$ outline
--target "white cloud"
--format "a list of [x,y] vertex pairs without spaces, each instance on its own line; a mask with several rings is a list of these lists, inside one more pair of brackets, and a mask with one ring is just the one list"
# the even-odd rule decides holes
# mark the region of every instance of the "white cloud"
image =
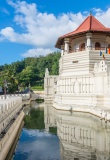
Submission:
[[109,22],[110,16],[110,8],[105,11],[102,11],[96,12],[95,16],[101,23],[107,27],[109,27],[110,29],[110,20]]
[[16,42],[16,38],[17,39],[19,35],[18,34],[14,32],[13,28],[9,27],[5,27],[7,28],[1,30],[0,34],[10,41],[12,42]]
[[24,129],[23,130],[27,135],[33,137],[31,136],[44,137],[51,137],[53,136],[49,133],[45,131],[40,131],[37,129],[33,130],[35,129],[31,130],[33,129],[30,130]]
[[[21,140],[18,145],[16,151],[15,156],[15,158],[17,154],[21,153],[26,154],[26,159],[28,160],[32,160],[36,159],[37,156],[37,159],[41,160],[42,159],[46,160],[53,159],[58,159],[60,158],[59,151],[59,142],[57,137],[56,136],[44,131],[44,132],[37,130],[31,130],[23,129],[23,131],[22,135],[26,135],[26,137],[30,140],[28,141],[23,140],[25,141],[23,141]],[[43,150],[43,155],[42,153]],[[33,139],[34,137],[34,141]],[[57,154],[54,154],[55,153]]]
[[27,52],[22,54],[23,57],[33,57],[41,55],[45,55],[44,56],[50,53],[54,52],[54,48],[52,51],[52,49],[48,49],[39,48],[35,49],[31,49],[27,51]]
[[74,14],[70,13],[66,14],[62,14],[57,17],[53,14],[42,13],[37,10],[37,6],[34,3],[30,4],[29,4],[24,1],[20,2],[21,1],[18,1],[15,3],[9,0],[8,2],[9,4],[10,5],[15,8],[16,12],[15,11],[14,22],[19,25],[21,29],[24,29],[24,34],[22,31],[22,34],[18,33],[14,30],[14,28],[7,27],[1,30],[1,35],[5,37],[7,39],[12,42],[17,42],[21,43],[30,44],[38,47],[39,48],[49,48],[54,46],[56,41],[58,37],[64,34],[73,30],[84,20],[85,16],[84,16],[80,13]]
[[[68,14],[63,13],[58,16],[53,15],[55,14],[42,13],[38,11],[37,6],[34,2],[29,4],[25,1],[16,1],[16,3],[10,0],[8,0],[8,4],[12,6],[15,10],[14,23],[16,23],[19,27],[19,33],[14,30],[16,29],[9,27],[4,28],[0,31],[0,35],[5,39],[9,40],[9,41],[18,43],[27,44],[35,46],[36,47],[32,49],[21,55],[24,56],[35,56],[43,53],[47,55],[47,52],[53,51],[52,47],[53,48],[56,42],[58,37],[63,35],[76,29],[79,25],[86,17],[89,13],[86,11],[82,13],[80,13],[80,12],[76,14],[72,13],[66,13]],[[110,8],[109,8],[105,11],[103,11],[99,8],[92,8],[94,9],[90,9],[94,12],[95,17],[105,25],[105,26],[110,27],[110,23],[109,19],[110,15]]]
[[96,13],[99,13],[103,11],[99,8],[92,8],[92,11]]

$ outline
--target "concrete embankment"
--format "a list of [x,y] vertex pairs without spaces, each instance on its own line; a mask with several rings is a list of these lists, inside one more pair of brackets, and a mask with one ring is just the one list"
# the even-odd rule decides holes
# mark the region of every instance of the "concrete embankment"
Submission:
[[13,143],[18,132],[22,122],[24,116],[24,112],[22,110],[18,116],[9,129],[6,133],[2,139],[1,137],[0,144],[0,160],[5,160],[5,158],[6,158],[9,151]]
[[7,153],[7,158],[6,156],[5,160],[12,160],[12,158],[14,155],[17,145],[17,144],[19,140],[20,135],[22,131],[22,129],[24,125],[24,121],[22,121],[16,136],[10,149],[8,155]]

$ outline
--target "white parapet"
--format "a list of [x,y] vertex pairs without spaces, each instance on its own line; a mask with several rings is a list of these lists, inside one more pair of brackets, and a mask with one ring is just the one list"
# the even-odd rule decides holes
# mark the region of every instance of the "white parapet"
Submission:
[[[101,110],[105,110],[109,111],[110,109],[110,59],[110,55],[105,53],[104,57],[100,55],[100,51],[98,50],[90,50],[91,45],[90,44],[90,35],[88,35],[89,37],[88,43],[89,49],[87,50],[70,53],[62,55],[59,62],[59,75],[55,77],[55,75],[51,75],[45,76],[45,81],[44,85],[45,91],[45,101],[49,100],[53,102],[53,106],[58,109],[64,109],[68,110],[71,106],[75,107],[75,110],[82,111],[86,110],[90,107]],[[96,110],[92,111],[88,109],[89,112],[98,114],[97,113]]]
[[[21,97],[23,99],[21,100],[26,100],[30,99],[30,93],[26,94],[7,94],[6,97],[6,99],[8,99],[12,97]],[[1,94],[0,99],[5,99],[5,96],[3,94],[2,96]]]
[[1,137],[0,144],[0,160],[5,160],[7,156],[7,155],[9,152],[12,145],[14,141],[16,136],[18,133],[20,129],[20,125],[21,126],[24,115],[24,113],[22,110],[21,112],[16,119],[11,125],[7,132],[6,133],[3,137],[2,139]]
[[0,133],[3,131],[10,122],[15,116],[17,112],[21,109],[22,105],[22,97],[10,97],[6,99],[0,99]]

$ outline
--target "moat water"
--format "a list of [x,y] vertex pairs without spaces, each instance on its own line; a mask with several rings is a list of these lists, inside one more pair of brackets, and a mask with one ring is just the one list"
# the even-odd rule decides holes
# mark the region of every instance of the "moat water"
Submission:
[[28,106],[26,107],[24,111],[26,115],[25,114],[24,123],[25,121],[24,126],[21,133],[20,138],[17,145],[14,156],[13,155],[13,160],[60,160],[60,154],[59,139],[56,133],[58,133],[57,132],[56,128],[51,128],[51,130],[47,132],[45,129],[44,116],[44,110],[42,107],[42,103],[40,106],[36,103],[35,103]]
[[18,141],[14,156],[13,155],[13,160],[110,160],[110,122],[95,116],[88,113],[74,112],[71,110],[67,111],[61,110],[57,110],[47,103],[44,107],[44,104],[38,104],[34,101],[30,106],[26,106],[24,110],[25,114],[24,122],[24,126],[21,133],[19,141]]

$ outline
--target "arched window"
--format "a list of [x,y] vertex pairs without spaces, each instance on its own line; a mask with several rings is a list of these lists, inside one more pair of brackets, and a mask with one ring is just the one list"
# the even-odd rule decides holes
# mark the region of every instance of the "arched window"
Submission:
[[110,44],[108,44],[108,48],[110,48]]
[[100,50],[101,47],[99,42],[96,42],[95,45],[95,50]]
[[82,51],[85,50],[85,43],[82,43],[80,47],[81,52]]

